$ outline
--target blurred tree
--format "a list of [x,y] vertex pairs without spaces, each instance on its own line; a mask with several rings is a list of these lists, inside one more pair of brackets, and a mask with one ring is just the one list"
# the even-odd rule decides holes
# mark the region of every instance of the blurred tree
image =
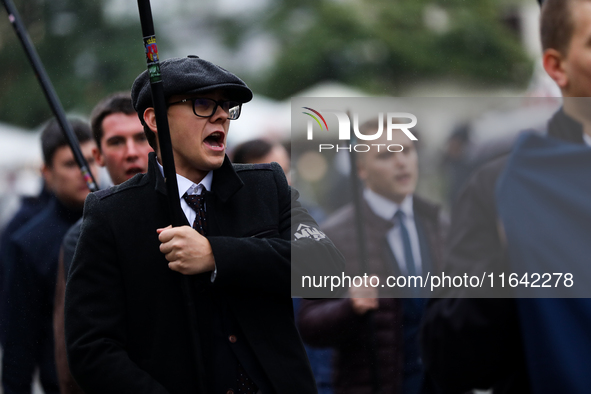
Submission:
[[[525,53],[518,34],[506,23],[506,10],[523,0],[257,0],[247,6],[236,7],[240,0],[208,0],[198,4],[177,0],[166,6],[178,12],[169,22],[156,27],[161,48],[171,48],[172,39],[181,52],[202,53],[198,44],[209,43],[214,49],[212,61],[225,64],[245,78],[257,92],[281,100],[322,80],[335,80],[355,86],[377,95],[396,95],[406,86],[426,78],[451,78],[481,85],[525,85],[531,76],[532,63]],[[100,98],[113,91],[128,89],[137,74],[145,69],[139,21],[132,11],[134,7],[124,2],[127,17],[107,17],[104,9],[111,0],[13,0],[67,112],[87,113]],[[0,17],[0,120],[32,128],[52,115],[22,48],[8,21]],[[257,52],[262,61],[253,63],[247,48],[258,39],[264,43],[265,53]]]
[[272,36],[275,43],[275,60],[267,71],[255,75],[249,80],[259,92],[277,99],[283,99],[306,87],[323,80],[335,80],[350,84],[380,95],[395,95],[404,86],[421,79],[448,77],[486,86],[491,84],[524,85],[531,75],[532,63],[525,53],[518,35],[504,21],[506,7],[517,2],[490,0],[469,1],[461,0],[276,0],[269,3],[266,10],[247,17],[243,16],[225,19],[223,33],[229,46],[239,47],[242,39],[250,38],[254,31],[263,31]]
[[[13,0],[20,14],[50,78],[66,111],[87,114],[102,97],[114,91],[129,89],[134,79],[145,67],[139,18],[114,24],[107,20],[103,11],[106,1],[86,0]],[[0,58],[2,62],[0,69],[0,120],[26,127],[33,127],[53,116],[17,36],[6,18],[0,18]],[[3,6],[0,12],[6,14]]]

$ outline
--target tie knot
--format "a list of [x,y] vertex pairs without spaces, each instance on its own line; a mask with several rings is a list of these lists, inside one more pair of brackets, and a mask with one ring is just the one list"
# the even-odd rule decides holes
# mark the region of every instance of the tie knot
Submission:
[[405,214],[402,210],[398,209],[394,215],[394,220],[400,223],[402,223],[402,222],[406,215]]
[[189,206],[195,210],[196,212],[201,206],[202,208],[203,199],[203,195],[201,194],[196,194],[198,195],[192,194],[184,194],[183,197]]

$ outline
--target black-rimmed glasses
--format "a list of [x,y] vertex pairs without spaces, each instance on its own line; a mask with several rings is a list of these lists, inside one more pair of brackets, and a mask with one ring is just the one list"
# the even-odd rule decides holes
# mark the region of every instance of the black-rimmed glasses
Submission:
[[241,107],[242,103],[230,100],[228,101],[218,101],[207,98],[188,98],[175,102],[169,103],[168,106],[187,102],[191,101],[193,105],[193,111],[196,116],[203,117],[210,117],[214,115],[217,109],[219,105],[228,115],[228,120],[235,120],[239,118],[241,111]]

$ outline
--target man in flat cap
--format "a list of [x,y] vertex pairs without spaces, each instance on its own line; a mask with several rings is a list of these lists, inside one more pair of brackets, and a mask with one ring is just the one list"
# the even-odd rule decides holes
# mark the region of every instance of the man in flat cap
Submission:
[[327,237],[293,237],[299,226],[318,226],[297,201],[297,192],[289,188],[281,167],[276,164],[232,165],[225,154],[229,123],[240,116],[242,104],[251,100],[253,94],[242,80],[218,66],[193,56],[162,61],[161,69],[182,211],[186,217],[186,226],[171,228],[154,111],[147,72],[140,74],[132,88],[132,101],[156,154],[150,154],[148,172],[110,189],[92,194],[86,201],[82,232],[68,281],[66,293],[66,339],[70,366],[74,377],[86,393],[204,393],[315,393],[316,389],[303,346],[295,327],[290,292],[291,277],[295,272],[290,257],[304,254],[322,263],[317,273],[339,274],[343,268],[342,257]]

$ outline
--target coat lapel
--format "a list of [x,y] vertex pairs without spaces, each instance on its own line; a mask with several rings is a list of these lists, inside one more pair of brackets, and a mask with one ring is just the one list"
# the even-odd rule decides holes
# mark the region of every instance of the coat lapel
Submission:
[[[157,163],[156,155],[153,151],[149,154],[148,169],[148,174],[147,172],[148,181],[153,187],[156,192],[158,203],[169,219],[169,223],[172,222],[171,218],[172,216],[168,204],[168,193],[167,193],[165,180],[163,176]],[[181,215],[185,225],[190,225],[187,220],[185,214]]]

